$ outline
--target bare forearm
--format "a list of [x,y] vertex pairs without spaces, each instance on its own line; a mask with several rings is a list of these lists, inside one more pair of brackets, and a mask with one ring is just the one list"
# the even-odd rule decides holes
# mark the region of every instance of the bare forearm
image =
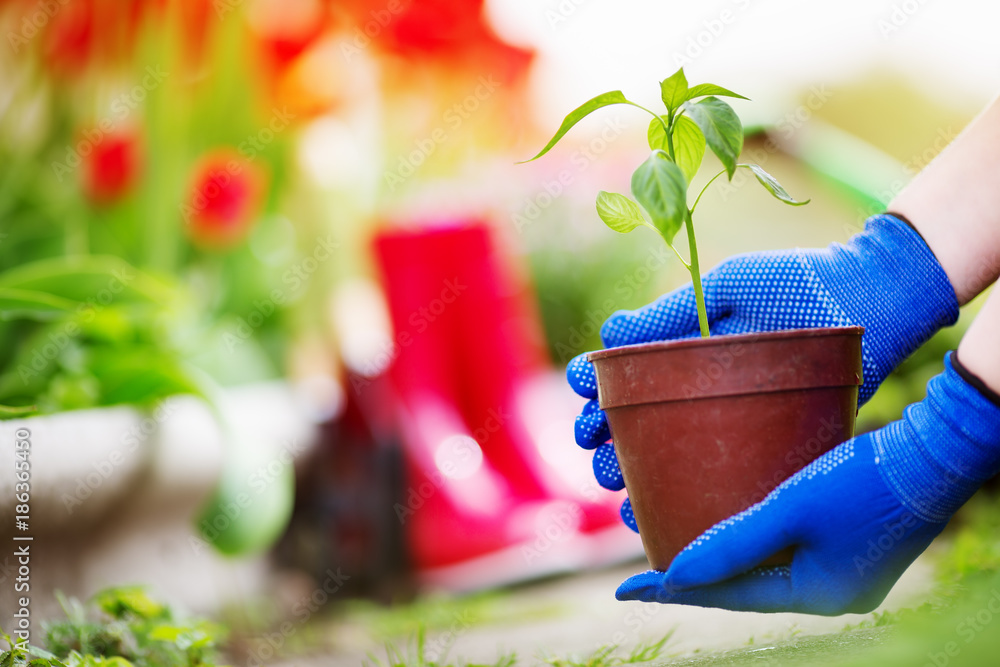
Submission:
[[[905,216],[922,235],[941,264],[955,289],[960,304],[964,305],[996,280],[1000,274],[1000,186],[996,181],[1000,168],[1000,98],[992,102],[977,118],[890,203],[888,210]],[[994,336],[1000,336],[1000,328],[993,328]]]
[[958,356],[963,366],[996,393],[1000,394],[1000,289],[994,289],[964,336],[958,349]]

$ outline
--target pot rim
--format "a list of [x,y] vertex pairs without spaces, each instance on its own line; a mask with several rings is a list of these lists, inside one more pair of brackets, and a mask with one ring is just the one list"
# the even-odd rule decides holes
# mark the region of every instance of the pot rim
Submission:
[[854,325],[838,327],[821,327],[735,334],[719,334],[704,338],[700,337],[639,343],[598,350],[587,353],[587,360],[591,361],[626,355],[651,353],[659,351],[725,345],[737,345],[800,338],[841,336],[848,335],[862,335],[866,329],[861,326]]

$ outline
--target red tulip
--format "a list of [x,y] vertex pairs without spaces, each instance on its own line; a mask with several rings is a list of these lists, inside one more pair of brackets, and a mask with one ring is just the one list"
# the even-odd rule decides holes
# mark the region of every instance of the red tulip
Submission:
[[88,63],[94,43],[95,19],[95,9],[91,0],[83,0],[76,3],[70,3],[65,6],[55,4],[56,9],[51,12],[51,16],[45,37],[45,57],[48,65],[53,72],[60,75],[73,75],[79,73]]
[[130,190],[139,176],[141,159],[139,141],[136,135],[130,132],[119,132],[104,135],[94,143],[87,143],[91,148],[89,154],[85,156],[83,179],[83,189],[89,200],[99,204],[107,204],[118,200]]
[[181,206],[181,212],[193,240],[199,245],[218,248],[232,245],[243,238],[249,230],[258,212],[264,188],[265,178],[260,168],[232,149],[226,148],[210,152],[202,157],[194,167],[187,202]]
[[281,70],[303,53],[323,31],[327,20],[327,9],[321,0],[259,0],[248,6],[247,17],[250,30],[256,37],[265,60],[272,69]]
[[534,52],[504,43],[493,32],[485,20],[482,0],[349,0],[338,5],[343,11],[341,28],[349,38],[348,47],[364,48],[369,42],[378,44],[382,49],[402,56],[409,62],[443,62],[450,70],[464,66],[480,72],[487,71],[508,83],[524,76]]

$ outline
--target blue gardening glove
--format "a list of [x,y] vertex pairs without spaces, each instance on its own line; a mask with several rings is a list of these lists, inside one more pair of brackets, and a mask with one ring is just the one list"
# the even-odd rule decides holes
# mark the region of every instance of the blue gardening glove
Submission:
[[[666,572],[651,571],[631,577],[618,588],[616,598],[764,612],[798,612],[822,614],[867,613],[879,605],[900,575],[942,530],[953,513],[968,500],[984,481],[1000,471],[1000,397],[975,381],[949,353],[945,372],[929,381],[926,399],[907,408],[902,420],[841,444],[784,482],[761,502],[709,529],[677,555]],[[753,569],[766,558],[787,547],[795,547],[791,566]]]
[[[899,218],[887,214],[870,217],[863,232],[854,236],[846,245],[834,244],[824,249],[800,249],[754,253],[732,257],[702,277],[712,335],[819,327],[860,325],[866,328],[862,343],[864,383],[860,389],[859,402],[866,402],[889,373],[942,326],[953,324],[958,316],[958,301],[946,274],[920,235]],[[604,323],[601,333],[606,347],[698,336],[699,330],[693,287],[689,284],[636,311],[617,311]],[[590,400],[576,420],[575,433],[579,446],[595,450],[594,469],[598,482],[607,489],[620,490],[624,484],[612,444],[605,414],[598,408],[596,382],[592,365],[581,354],[568,364],[567,377],[575,392]],[[636,530],[628,499],[621,509],[624,522]]]

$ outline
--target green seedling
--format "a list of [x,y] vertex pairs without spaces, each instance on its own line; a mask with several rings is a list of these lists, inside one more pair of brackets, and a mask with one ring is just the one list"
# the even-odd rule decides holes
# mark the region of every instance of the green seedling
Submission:
[[[593,98],[568,114],[555,134],[542,150],[527,162],[545,155],[579,121],[597,109],[616,104],[632,105],[652,115],[647,134],[651,154],[633,173],[631,183],[632,199],[622,194],[600,191],[597,198],[597,212],[604,223],[616,232],[627,233],[641,226],[655,230],[691,274],[696,299],[701,336],[707,337],[710,332],[702,285],[693,217],[699,201],[710,184],[725,173],[730,181],[738,168],[748,169],[769,193],[786,204],[798,206],[809,202],[794,200],[778,182],[759,165],[737,162],[744,140],[743,126],[735,111],[722,97],[749,99],[714,83],[689,86],[682,68],[660,83],[661,97],[667,113],[659,114],[627,99],[621,91],[612,91]],[[724,165],[699,191],[692,204],[688,205],[688,194],[692,181],[702,162],[707,146]],[[687,230],[689,259],[685,260],[673,243],[682,226]]]

